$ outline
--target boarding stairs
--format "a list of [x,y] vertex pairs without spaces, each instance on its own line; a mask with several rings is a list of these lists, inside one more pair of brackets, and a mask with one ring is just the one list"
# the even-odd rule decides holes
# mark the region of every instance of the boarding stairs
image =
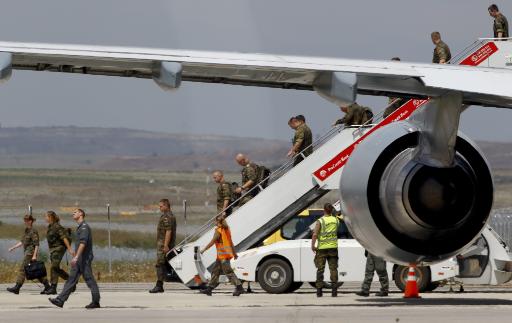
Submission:
[[[338,189],[341,173],[345,164],[356,145],[376,130],[390,123],[407,119],[414,111],[428,102],[428,100],[410,99],[385,119],[379,114],[375,115],[371,124],[348,127],[334,127],[326,134],[313,143],[314,152],[293,168],[293,160],[290,160],[272,173],[269,178],[269,185],[243,206],[236,209],[227,219],[232,235],[232,239],[238,253],[257,246],[269,235],[278,229],[292,217],[316,201],[331,190]],[[213,237],[215,226],[215,216],[194,233],[188,236],[168,254],[169,263],[175,273],[184,284],[190,287],[201,285],[207,277],[206,269],[212,265],[216,258],[216,248],[211,248],[200,256],[198,250],[208,244]],[[494,66],[493,59],[499,62],[500,67],[505,66],[507,59],[497,59],[492,57],[498,50],[500,46],[506,43],[512,48],[512,42],[497,42],[489,40],[479,40],[466,48],[451,60],[451,64]],[[252,189],[262,189],[259,184]]]

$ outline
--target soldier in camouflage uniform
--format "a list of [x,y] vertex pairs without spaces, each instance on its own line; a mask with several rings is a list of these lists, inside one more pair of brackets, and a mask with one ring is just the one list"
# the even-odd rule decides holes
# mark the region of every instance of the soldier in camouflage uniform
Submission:
[[[36,261],[39,249],[39,236],[37,230],[33,228],[33,223],[36,219],[31,215],[24,215],[25,230],[20,241],[9,249],[9,253],[20,247],[23,247],[24,253],[24,257],[17,276],[15,286],[6,289],[8,291],[15,294],[19,294],[20,289],[25,281],[25,272],[24,267],[33,261]],[[39,280],[45,287],[41,294],[45,294],[45,293],[50,287],[50,286],[46,277],[44,277],[39,279]]]
[[345,116],[335,122],[334,126],[344,124],[345,126],[362,125],[364,124],[373,118],[373,113],[370,108],[359,105],[356,103],[346,106],[340,106],[340,110],[345,113]]
[[374,295],[383,297],[388,296],[389,286],[389,282],[388,275],[386,267],[386,263],[384,259],[371,254],[365,251],[367,257],[365,273],[365,277],[362,286],[361,291],[356,293],[357,295],[365,297],[369,296],[370,287],[373,279],[374,272],[376,271],[378,275],[381,286],[381,290]]
[[167,262],[166,255],[175,245],[176,235],[176,219],[171,210],[169,199],[163,199],[159,201],[159,206],[161,213],[157,229],[157,259],[155,267],[156,267],[157,281],[155,287],[148,292],[153,293],[164,293],[163,284],[165,279]]
[[241,199],[238,205],[242,206],[259,193],[259,188],[252,189],[258,182],[259,170],[259,166],[251,162],[248,157],[243,154],[239,153],[235,158],[236,162],[242,167],[241,176],[242,174],[242,184],[235,189],[235,193],[243,194]]
[[74,253],[70,244],[70,240],[68,231],[60,225],[59,220],[60,220],[56,213],[52,211],[48,211],[46,214],[46,220],[48,223],[47,236],[46,234],[50,254],[51,270],[50,281],[51,285],[50,289],[46,291],[46,294],[51,295],[55,295],[59,277],[66,280],[70,277],[67,272],[60,268],[61,261],[67,249],[73,258],[74,257]]
[[231,204],[232,192],[232,188],[230,183],[225,182],[224,176],[222,171],[218,170],[212,173],[212,177],[215,183],[219,184],[217,188],[217,215],[221,215],[225,217],[231,214],[232,209],[227,207]]
[[488,9],[490,16],[494,18],[493,27],[494,38],[508,38],[509,36],[508,20],[507,19],[499,10],[497,6],[498,5],[492,4]]
[[293,145],[286,156],[291,157],[295,157],[294,161],[293,166],[295,166],[302,161],[306,157],[312,154],[313,150],[312,144],[313,140],[312,131],[306,123],[304,115],[299,115],[289,121],[293,123],[293,128],[295,129],[295,133],[292,141]]
[[448,64],[451,59],[451,53],[449,48],[447,44],[442,41],[440,33],[436,31],[431,33],[431,38],[434,45],[436,45],[435,50],[434,48],[432,63],[439,64]]
[[[387,117],[396,110],[403,105],[404,101],[404,100],[400,98],[390,97],[388,99],[388,105],[384,111],[383,115],[383,119]],[[400,61],[400,58],[398,57],[394,57],[390,60],[395,61]]]

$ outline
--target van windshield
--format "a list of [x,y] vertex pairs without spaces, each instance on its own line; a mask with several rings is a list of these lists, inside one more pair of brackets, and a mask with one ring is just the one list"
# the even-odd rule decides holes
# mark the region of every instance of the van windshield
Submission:
[[287,240],[293,240],[298,238],[303,235],[306,231],[310,230],[310,226],[319,218],[323,215],[323,211],[319,210],[309,210],[309,216],[296,216],[291,219],[282,227],[281,232],[282,237]]

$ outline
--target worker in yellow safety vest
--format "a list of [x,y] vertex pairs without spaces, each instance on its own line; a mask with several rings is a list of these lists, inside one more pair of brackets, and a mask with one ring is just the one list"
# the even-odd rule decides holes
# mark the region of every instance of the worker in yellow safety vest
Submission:
[[[338,239],[337,235],[340,222],[334,213],[334,207],[329,203],[324,204],[324,215],[316,221],[316,223],[313,234],[311,247],[315,255],[314,262],[317,269],[316,281],[317,297],[322,297],[322,289],[324,286],[324,278],[325,262],[327,262],[329,266],[332,291],[332,297],[337,297],[338,279]],[[318,247],[316,244],[318,239]]]
[[214,236],[208,245],[201,250],[201,255],[212,246],[215,244],[217,251],[217,258],[212,271],[212,275],[209,283],[206,289],[200,292],[210,296],[212,295],[212,290],[216,288],[219,283],[219,277],[222,271],[226,275],[232,284],[236,286],[236,288],[233,293],[233,296],[238,296],[244,292],[240,281],[235,274],[229,260],[238,258],[231,237],[231,233],[228,225],[225,219],[221,214],[216,217],[216,228]]

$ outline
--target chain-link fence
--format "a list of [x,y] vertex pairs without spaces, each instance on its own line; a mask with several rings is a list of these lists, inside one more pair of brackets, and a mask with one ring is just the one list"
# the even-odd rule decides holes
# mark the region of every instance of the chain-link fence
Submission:
[[502,209],[494,210],[492,215],[490,217],[489,223],[492,228],[496,231],[507,244],[508,246],[512,246],[512,208]]

